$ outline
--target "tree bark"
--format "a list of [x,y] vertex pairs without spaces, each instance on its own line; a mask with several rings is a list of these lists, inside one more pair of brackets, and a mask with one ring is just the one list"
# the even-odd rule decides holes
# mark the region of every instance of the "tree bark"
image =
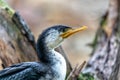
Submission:
[[[18,63],[25,61],[35,61],[39,60],[37,58],[36,52],[33,45],[31,45],[30,41],[29,43],[29,38],[28,38],[24,35],[22,31],[25,31],[21,29],[18,27],[19,26],[15,24],[6,11],[2,9],[0,9],[0,62],[1,62],[0,64],[1,68],[4,68],[13,64]],[[32,37],[34,36],[32,35],[31,35]]]
[[117,34],[119,49],[118,47],[118,52],[117,53],[115,65],[114,65],[112,73],[110,77],[110,80],[120,80],[120,0],[116,0],[119,1],[117,3],[118,7],[117,12],[118,10],[118,17],[116,23]]
[[91,58],[88,62],[87,66],[84,70],[84,71],[89,73],[93,75],[95,78],[95,80],[120,80],[120,76],[119,78],[120,72],[119,68],[120,66],[120,58],[119,60],[120,54],[120,0],[110,0],[110,4],[107,14],[108,15],[104,17],[104,25],[100,25],[100,27],[97,34],[96,35],[94,49],[92,54],[93,54]]

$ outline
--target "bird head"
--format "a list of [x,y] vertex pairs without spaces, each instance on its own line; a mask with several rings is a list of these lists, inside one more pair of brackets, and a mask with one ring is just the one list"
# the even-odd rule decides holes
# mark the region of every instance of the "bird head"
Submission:
[[42,40],[44,40],[44,44],[45,43],[48,48],[49,46],[49,49],[53,49],[57,47],[58,45],[59,47],[59,45],[63,40],[67,38],[73,34],[74,34],[81,31],[85,30],[87,27],[85,26],[79,27],[81,28],[74,29],[70,27],[61,25],[58,25],[51,27],[47,29],[44,31],[43,32],[40,36],[41,36]]

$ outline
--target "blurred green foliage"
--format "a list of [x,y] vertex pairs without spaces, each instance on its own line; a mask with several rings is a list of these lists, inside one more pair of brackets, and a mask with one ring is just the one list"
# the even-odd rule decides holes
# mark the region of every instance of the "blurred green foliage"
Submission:
[[88,73],[82,74],[84,73],[80,73],[79,78],[78,76],[78,80],[95,80],[93,76]]
[[0,0],[0,8],[6,10],[4,11],[8,12],[9,15],[12,19],[12,17],[15,12],[4,0]]

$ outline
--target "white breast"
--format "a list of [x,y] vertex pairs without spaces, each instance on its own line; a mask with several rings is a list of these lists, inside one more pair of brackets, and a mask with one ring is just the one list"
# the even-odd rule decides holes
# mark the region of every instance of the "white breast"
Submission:
[[[52,69],[59,74],[60,74],[59,77],[60,75],[60,79],[57,80],[65,80],[66,72],[66,62],[63,56],[59,53],[55,51],[52,52],[55,53],[56,61],[58,58],[59,60],[55,62],[57,63],[56,64],[52,66]],[[55,80],[56,80],[56,79],[55,78]]]
[[[51,56],[53,64],[50,64],[50,68],[52,68],[48,70],[46,75],[42,77],[41,76],[39,80],[65,80],[66,72],[66,62],[63,56],[59,53],[53,50],[52,49]],[[51,76],[51,72],[53,72],[52,74]],[[53,76],[53,74],[54,74],[54,75]]]

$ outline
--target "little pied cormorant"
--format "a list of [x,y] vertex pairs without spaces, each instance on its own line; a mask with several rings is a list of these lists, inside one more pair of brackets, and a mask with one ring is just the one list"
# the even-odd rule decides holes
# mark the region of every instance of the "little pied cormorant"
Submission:
[[86,26],[81,27],[76,29],[73,29],[70,27],[65,26],[61,25],[58,25],[51,27],[42,32],[43,33],[39,36],[36,47],[38,55],[39,58],[41,62],[22,62],[24,63],[15,64],[0,71],[0,80],[65,80],[66,72],[66,62],[63,56],[59,53],[54,50],[57,46],[58,47],[61,42],[66,38],[75,33],[83,30],[86,29]]

